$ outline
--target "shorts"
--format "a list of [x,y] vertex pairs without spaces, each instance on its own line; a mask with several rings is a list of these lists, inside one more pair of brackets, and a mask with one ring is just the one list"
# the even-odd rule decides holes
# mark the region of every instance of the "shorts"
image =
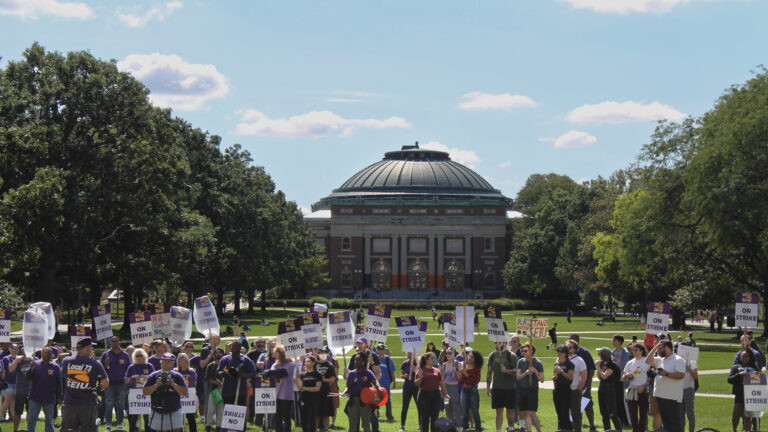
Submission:
[[28,407],[28,395],[16,394],[15,397],[14,414],[17,416],[21,416],[24,412],[25,407]]
[[322,394],[322,392],[318,401],[318,417],[330,417],[334,415],[335,408],[332,398],[328,396],[328,393]]
[[516,389],[492,389],[491,392],[492,405],[492,409],[499,409],[504,408],[511,409],[515,408],[516,404]]
[[8,383],[8,387],[2,391],[2,394],[8,395],[13,394],[15,394],[16,388],[16,386],[17,385]]
[[163,413],[153,412],[150,415],[150,428],[154,431],[168,431],[174,429],[179,429],[183,428],[183,415],[180,409],[170,413]]
[[532,411],[534,412],[538,410],[538,391],[538,387],[533,388],[526,388],[517,390],[517,395],[518,407],[519,411]]

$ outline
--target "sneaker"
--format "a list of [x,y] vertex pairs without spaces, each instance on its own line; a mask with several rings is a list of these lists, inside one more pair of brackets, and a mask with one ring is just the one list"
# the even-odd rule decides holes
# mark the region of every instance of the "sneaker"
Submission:
[[399,432],[404,432],[405,430],[405,426],[402,426],[402,424],[399,430]]
[[95,421],[95,423],[97,426],[101,424],[101,422],[102,422],[100,418],[97,418]]

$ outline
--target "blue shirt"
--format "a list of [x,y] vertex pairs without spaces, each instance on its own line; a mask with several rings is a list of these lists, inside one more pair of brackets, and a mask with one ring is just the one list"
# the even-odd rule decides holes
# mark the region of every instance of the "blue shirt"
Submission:
[[[101,357],[101,363],[105,365],[110,385],[118,385],[124,382],[125,375],[131,363],[130,356],[124,351],[121,349],[116,355],[111,349],[104,352]],[[106,366],[106,359],[109,359],[109,367]]]
[[61,381],[61,376],[60,367],[54,363],[50,363],[46,364],[39,360],[35,364],[29,394],[29,399],[37,402],[41,404],[54,404],[57,387]]
[[587,371],[588,375],[590,371],[594,371],[596,369],[595,362],[589,351],[583,347],[580,346],[576,353],[576,355],[580,357],[586,364]]
[[[170,386],[166,387],[161,386],[151,394],[151,402],[154,410],[160,413],[171,413],[181,409],[180,395]],[[179,386],[187,387],[186,383],[182,375],[175,370],[171,370],[171,379]],[[156,384],[160,375],[164,372],[161,370],[157,370],[149,375],[145,386],[152,386]],[[163,409],[156,408],[161,405]]]
[[95,391],[99,380],[107,378],[106,372],[101,364],[96,360],[90,357],[82,356],[70,356],[63,360],[62,373],[64,384],[64,388],[63,405],[79,405],[84,406],[91,405],[95,406],[97,402]]
[[379,380],[380,386],[389,389],[391,385],[391,373],[394,373],[394,365],[393,361],[390,356],[385,356],[382,360],[380,365],[379,365],[381,373],[381,379]]

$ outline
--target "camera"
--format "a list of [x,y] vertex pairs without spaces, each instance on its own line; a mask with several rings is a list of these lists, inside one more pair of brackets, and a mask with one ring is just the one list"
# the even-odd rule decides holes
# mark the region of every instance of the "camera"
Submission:
[[655,369],[651,368],[652,369],[648,369],[647,373],[647,377],[650,378],[654,378],[657,376],[657,372]]
[[660,374],[665,371],[664,370],[663,368],[658,368],[657,370],[657,374]]
[[167,372],[165,371],[160,374],[159,379],[161,386],[166,387],[170,387],[172,382],[172,376],[171,372]]

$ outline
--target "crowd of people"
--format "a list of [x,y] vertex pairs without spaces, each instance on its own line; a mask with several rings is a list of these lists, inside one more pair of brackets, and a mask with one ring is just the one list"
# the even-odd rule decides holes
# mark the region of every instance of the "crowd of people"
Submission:
[[[340,408],[349,419],[349,431],[379,432],[379,416],[390,422],[398,421],[403,431],[414,402],[421,432],[437,431],[441,416],[459,431],[490,429],[485,423],[492,420],[496,430],[542,431],[538,415],[540,385],[550,379],[553,385],[552,401],[557,417],[557,431],[580,431],[583,424],[596,431],[595,410],[599,410],[603,430],[672,431],[695,430],[694,397],[699,375],[694,361],[685,361],[675,353],[680,345],[697,345],[692,333],[674,343],[665,335],[658,335],[652,348],[634,339],[625,348],[622,334],[612,337],[613,348],[598,348],[596,361],[588,350],[581,346],[579,334],[570,334],[566,343],[557,345],[555,325],[550,333],[557,357],[551,375],[546,373],[532,342],[521,343],[518,335],[512,335],[509,342],[496,342],[494,352],[484,354],[465,345],[456,350],[444,342],[440,348],[430,342],[423,354],[409,353],[398,368],[385,344],[371,345],[365,337],[356,338],[356,350],[343,367],[327,347],[310,350],[300,358],[287,358],[285,348],[273,339],[256,338],[248,351],[248,339],[224,343],[214,334],[197,354],[191,341],[177,347],[159,339],[139,347],[123,347],[118,337],[110,339],[110,347],[97,358],[90,338],[82,338],[72,353],[52,344],[29,356],[15,344],[2,344],[0,355],[0,386],[3,398],[0,416],[8,412],[17,432],[26,409],[26,430],[34,431],[41,412],[45,415],[45,432],[54,432],[54,418],[60,414],[62,430],[94,431],[103,422],[107,431],[122,430],[126,416],[130,432],[179,431],[185,426],[193,432],[202,424],[207,432],[220,429],[224,403],[247,406],[247,423],[283,432],[290,431],[293,423],[304,432],[336,430],[336,417]],[[765,367],[765,359],[749,333],[741,337],[743,348],[736,355],[728,378],[734,393],[733,431],[742,423],[748,431],[756,422],[757,414],[744,411],[743,377]],[[391,399],[380,408],[362,399],[366,388],[393,390],[399,386],[403,394],[399,420],[394,417]],[[276,388],[276,413],[267,415],[256,415],[252,390],[264,385]],[[151,415],[132,414],[127,408],[129,389],[138,389],[151,400]],[[482,375],[495,419],[482,418],[480,411]],[[182,414],[180,402],[194,388],[199,412]],[[596,375],[599,382],[596,408],[590,383]],[[343,390],[337,385],[340,373],[347,383]]]

